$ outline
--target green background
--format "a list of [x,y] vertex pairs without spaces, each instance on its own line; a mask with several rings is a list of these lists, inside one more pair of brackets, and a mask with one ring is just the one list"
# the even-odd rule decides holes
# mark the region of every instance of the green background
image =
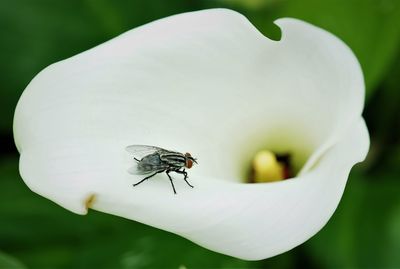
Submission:
[[[149,268],[160,267],[177,268],[182,265],[188,268],[350,268],[358,267],[400,268],[400,47],[400,0],[330,1],[306,0],[299,1],[287,0],[154,1],[122,1],[100,0],[65,1],[43,0],[0,1],[0,116],[0,268]],[[18,174],[18,154],[13,143],[12,128],[12,119],[17,100],[28,83],[40,70],[52,63],[77,54],[137,26],[169,15],[214,7],[227,7],[241,12],[266,35],[279,40],[280,30],[272,23],[276,18],[285,17],[299,18],[321,27],[335,34],[348,44],[361,62],[365,77],[367,94],[364,116],[371,134],[371,148],[367,160],[353,169],[343,198],[336,212],[329,222],[317,235],[297,248],[273,258],[256,262],[248,262],[211,252],[177,236],[131,221],[93,211],[86,216],[75,215],[28,190]]]

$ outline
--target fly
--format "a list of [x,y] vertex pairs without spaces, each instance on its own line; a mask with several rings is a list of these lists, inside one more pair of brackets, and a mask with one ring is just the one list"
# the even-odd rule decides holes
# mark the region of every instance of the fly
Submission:
[[185,168],[190,169],[195,162],[197,164],[196,159],[192,157],[190,153],[183,154],[178,152],[167,150],[159,147],[142,145],[131,145],[125,148],[126,150],[133,155],[134,159],[137,163],[128,170],[129,174],[142,175],[150,174],[132,186],[136,186],[159,173],[165,172],[169,178],[174,192],[176,195],[176,192],[173,181],[169,173],[174,172],[184,175],[185,182],[191,187],[194,188],[187,180],[188,176]]

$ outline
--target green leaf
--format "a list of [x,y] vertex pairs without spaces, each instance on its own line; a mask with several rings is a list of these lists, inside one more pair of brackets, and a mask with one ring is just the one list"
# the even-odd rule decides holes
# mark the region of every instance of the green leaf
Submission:
[[0,251],[0,269],[26,269],[26,267],[19,261],[15,258]]

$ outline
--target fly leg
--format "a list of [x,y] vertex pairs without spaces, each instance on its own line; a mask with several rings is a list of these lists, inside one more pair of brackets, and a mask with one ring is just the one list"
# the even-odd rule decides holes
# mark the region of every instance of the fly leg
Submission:
[[188,176],[186,171],[185,170],[184,168],[183,171],[177,170],[174,172],[181,174],[185,175],[184,176],[184,179],[187,184],[192,188],[194,188],[194,186],[190,184],[187,180]]
[[134,157],[134,160],[138,162],[140,162],[140,160]]
[[134,187],[138,185],[148,179],[154,176],[159,173],[164,172],[164,169],[163,171],[159,171],[154,173],[154,174],[151,175],[146,177],[140,181],[132,185],[134,186]]
[[174,193],[175,194],[177,194],[174,186],[173,181],[170,175],[168,174],[172,171],[171,170],[167,170],[166,173],[170,180]]

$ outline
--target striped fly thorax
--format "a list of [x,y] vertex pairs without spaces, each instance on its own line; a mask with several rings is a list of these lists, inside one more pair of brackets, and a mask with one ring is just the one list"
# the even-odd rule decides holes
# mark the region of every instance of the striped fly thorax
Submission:
[[160,153],[160,158],[162,162],[171,166],[179,168],[184,167],[185,167],[186,163],[186,159],[184,155],[180,153],[171,152],[167,153]]

